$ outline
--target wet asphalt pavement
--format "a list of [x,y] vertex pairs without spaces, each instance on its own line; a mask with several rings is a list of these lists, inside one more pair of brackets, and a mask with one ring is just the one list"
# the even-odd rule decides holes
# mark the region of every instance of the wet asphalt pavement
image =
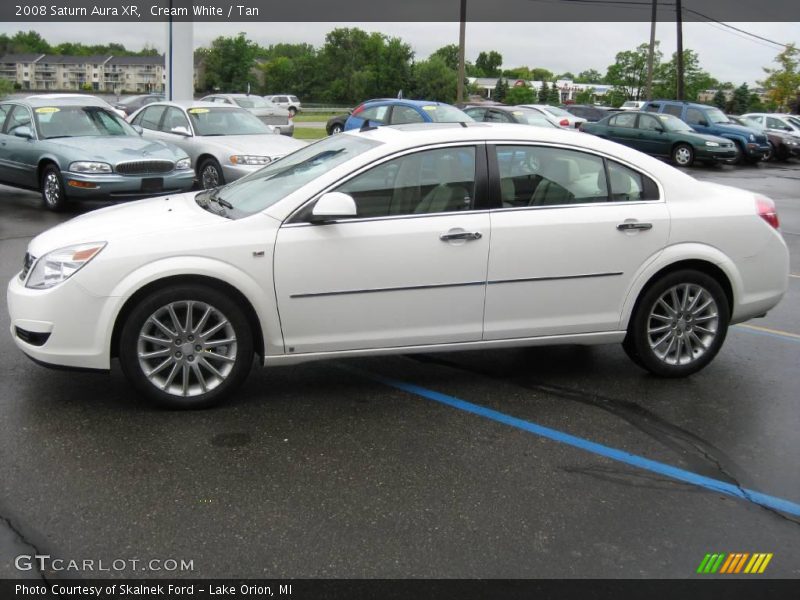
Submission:
[[[134,395],[116,364],[109,375],[44,370],[24,357],[10,340],[4,294],[0,321],[0,578],[36,575],[15,570],[13,557],[34,552],[69,559],[193,560],[193,572],[83,572],[78,576],[311,577],[491,577],[691,577],[707,552],[774,552],[765,576],[800,578],[800,515],[767,507],[759,495],[800,504],[800,385],[800,162],[787,164],[692,169],[694,176],[765,193],[776,199],[793,267],[789,295],[765,318],[732,328],[720,354],[706,370],[686,380],[661,381],[639,370],[617,346],[537,348],[337,361],[254,371],[233,402],[209,412],[179,413],[153,410]],[[35,194],[0,187],[0,280],[7,281],[19,270],[28,240],[39,232],[93,206],[81,206],[65,216],[42,212]],[[745,500],[579,448],[564,433],[744,490]],[[556,431],[556,440],[486,417],[485,408]],[[483,416],[430,398],[430,390],[479,406]]]

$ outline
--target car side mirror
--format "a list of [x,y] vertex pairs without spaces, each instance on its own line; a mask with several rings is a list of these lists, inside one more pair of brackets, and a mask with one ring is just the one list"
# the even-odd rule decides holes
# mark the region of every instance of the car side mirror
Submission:
[[350,195],[339,192],[330,192],[321,196],[315,205],[312,211],[310,222],[316,224],[323,224],[338,220],[357,217],[357,208],[354,199]]
[[27,139],[33,139],[33,133],[30,127],[26,126],[19,126],[14,131],[14,136]]
[[657,132],[663,134],[665,130],[664,129],[660,127],[656,127],[655,130]]
[[144,130],[143,129],[140,125],[136,124],[134,125],[132,125],[132,127],[137,134],[142,135]]
[[185,137],[189,137],[192,135],[191,134],[188,129],[184,126],[176,126],[178,127],[173,127],[170,131],[170,133],[183,136]]

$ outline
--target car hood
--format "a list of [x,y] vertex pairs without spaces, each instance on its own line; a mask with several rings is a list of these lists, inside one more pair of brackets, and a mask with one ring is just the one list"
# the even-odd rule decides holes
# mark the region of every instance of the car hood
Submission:
[[720,123],[716,124],[711,124],[713,128],[721,133],[728,133],[747,137],[751,134],[763,137],[764,134],[753,128],[743,126],[732,123],[727,123],[723,124]]
[[81,137],[60,138],[43,141],[74,156],[80,155],[82,160],[94,160],[112,163],[123,161],[159,158],[173,160],[187,156],[184,152],[175,146],[157,140],[149,139],[138,136],[85,136]]
[[689,139],[695,141],[711,141],[716,142],[721,144],[726,142],[726,144],[732,142],[728,139],[713,135],[700,133],[692,131],[679,131],[672,134],[684,136]]
[[116,205],[86,213],[47,230],[32,240],[29,246],[29,251],[34,257],[39,257],[48,252],[74,244],[104,241],[110,243],[119,240],[140,237],[144,235],[164,237],[166,234],[187,229],[200,229],[229,221],[203,209],[195,203],[194,198],[199,192],[187,193],[153,198]]
[[283,156],[307,145],[307,143],[290,137],[276,134],[266,134],[262,135],[240,135],[218,136],[208,136],[197,138],[227,154],[244,154],[268,156]]

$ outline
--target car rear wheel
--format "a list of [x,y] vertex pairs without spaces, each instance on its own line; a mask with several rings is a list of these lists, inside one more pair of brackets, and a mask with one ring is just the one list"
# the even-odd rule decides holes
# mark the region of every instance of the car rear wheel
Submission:
[[672,155],[673,161],[678,165],[682,167],[687,167],[691,166],[694,160],[694,150],[689,144],[677,144],[673,150]]
[[294,117],[297,113],[297,109],[294,107],[289,107],[288,110],[290,117],[294,118]]
[[198,172],[199,176],[200,184],[203,189],[213,189],[225,183],[223,173],[218,161],[212,158],[208,158],[201,162]]
[[769,141],[769,150],[762,157],[762,161],[765,162],[772,161],[776,156],[776,149],[773,143]]
[[727,331],[730,311],[727,298],[719,283],[711,276],[695,270],[681,270],[669,274],[658,280],[644,292],[631,319],[623,347],[635,363],[656,375],[664,377],[685,377],[702,369],[716,356],[724,341]]
[[66,207],[67,203],[63,182],[59,168],[53,164],[49,164],[42,170],[40,183],[40,187],[43,204],[46,209],[57,212],[62,210]]
[[241,306],[220,291],[202,285],[183,285],[154,291],[136,305],[125,321],[120,338],[119,357],[123,371],[132,384],[149,400],[165,408],[178,409],[193,409],[209,407],[218,403],[243,382],[250,370],[254,355],[251,327]]

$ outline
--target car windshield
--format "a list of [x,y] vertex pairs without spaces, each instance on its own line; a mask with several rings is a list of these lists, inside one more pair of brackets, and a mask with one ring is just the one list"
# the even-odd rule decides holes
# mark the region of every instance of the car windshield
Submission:
[[256,117],[245,110],[232,107],[192,107],[187,110],[197,135],[202,136],[247,135],[259,135],[272,133],[271,129]]
[[245,97],[233,97],[234,100],[240,107],[248,109],[251,108],[265,108],[272,107],[273,104],[258,96],[249,96]]
[[686,123],[677,117],[669,114],[657,114],[656,116],[661,122],[665,130],[669,131],[680,132],[682,131],[689,132],[695,131]]
[[731,123],[730,119],[726,116],[723,112],[716,108],[706,108],[707,117],[710,123],[720,124],[727,123]]
[[[352,135],[338,135],[326,138],[289,154],[265,167],[215,191],[212,198],[221,200],[224,206],[230,206],[231,214],[224,215],[233,218],[242,218],[261,211],[274,204],[335,167],[359,155],[380,145],[380,142]],[[205,201],[206,193],[198,194],[198,204]]]
[[116,114],[101,106],[61,106],[34,107],[35,120],[41,139],[92,136],[133,136],[137,135],[134,129]]
[[543,115],[537,111],[527,109],[514,109],[512,113],[516,119],[529,125],[553,128],[559,128],[554,125]]
[[796,130],[800,130],[800,119],[799,119],[795,117],[789,116],[785,118],[793,127]]
[[557,107],[549,106],[543,106],[544,110],[555,116],[562,116],[571,117],[575,115],[573,115],[567,111]]
[[433,122],[451,123],[466,122],[470,122],[474,121],[471,117],[459,109],[452,106],[439,104],[441,105],[425,105],[421,106],[422,110],[430,117]]

